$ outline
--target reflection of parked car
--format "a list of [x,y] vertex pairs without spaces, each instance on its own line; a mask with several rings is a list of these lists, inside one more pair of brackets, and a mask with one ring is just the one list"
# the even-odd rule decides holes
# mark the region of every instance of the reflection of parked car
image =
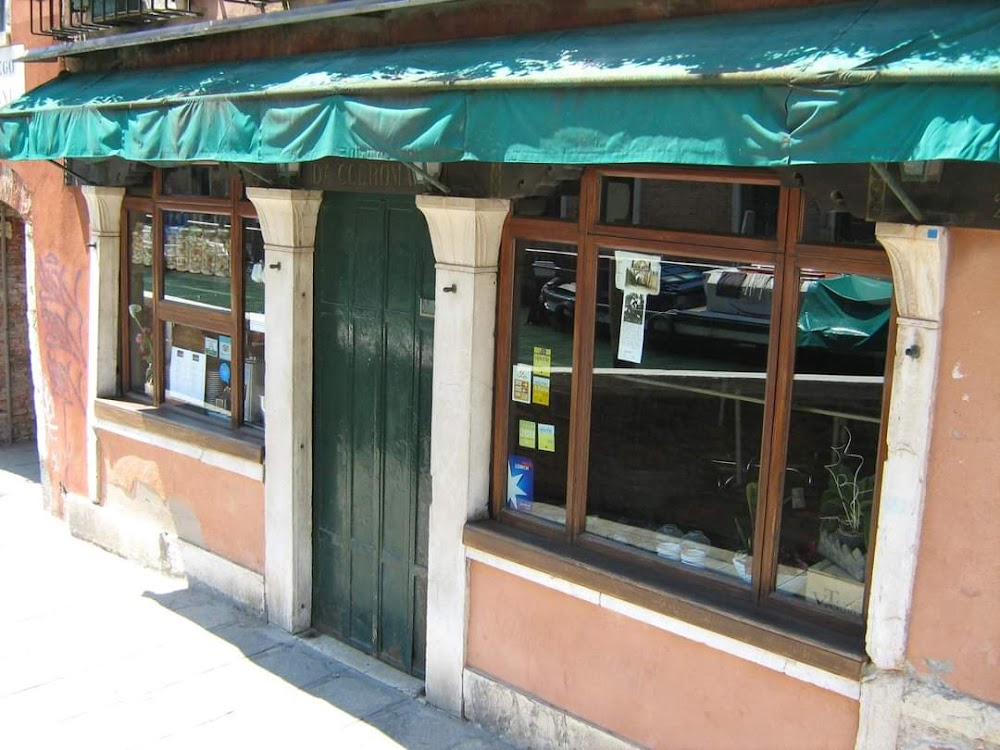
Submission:
[[[665,313],[671,310],[685,309],[705,305],[705,295],[702,268],[682,265],[660,263],[660,294],[649,296],[646,302],[645,326],[650,331],[669,331],[671,322]],[[556,268],[554,274],[541,288],[539,303],[552,326],[561,329],[572,327],[575,306],[576,284],[575,269]],[[597,298],[597,312],[596,319],[599,324],[609,324],[610,264],[601,262],[598,271]]]

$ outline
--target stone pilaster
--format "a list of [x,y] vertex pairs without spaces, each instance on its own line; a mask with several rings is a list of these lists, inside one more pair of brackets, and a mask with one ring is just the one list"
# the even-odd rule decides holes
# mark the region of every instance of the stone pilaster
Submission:
[[91,502],[99,502],[97,439],[95,431],[94,403],[97,398],[116,395],[120,296],[119,291],[121,212],[125,189],[112,187],[82,186],[81,192],[88,209],[90,233],[89,247],[89,296],[87,381],[87,470],[88,494]]
[[431,459],[432,487],[428,581],[426,692],[429,702],[453,713],[461,713],[466,635],[467,566],[461,532],[467,520],[487,514],[491,441],[497,264],[502,228],[510,203],[505,200],[418,196],[417,205],[427,220],[437,262],[434,343],[433,407]]
[[312,406],[313,260],[316,227],[322,192],[248,187],[247,195],[257,209],[265,245],[265,313],[266,317],[265,372],[266,421],[265,444],[265,599],[268,621],[290,632],[299,632],[311,626],[312,570]]

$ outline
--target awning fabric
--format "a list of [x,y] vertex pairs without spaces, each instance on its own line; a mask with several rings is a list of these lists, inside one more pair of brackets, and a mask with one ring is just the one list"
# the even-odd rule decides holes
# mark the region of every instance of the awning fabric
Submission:
[[112,156],[147,162],[201,160],[270,163],[307,161],[329,156],[426,162],[466,160],[581,164],[645,162],[748,166],[943,159],[1000,163],[1000,7],[993,1],[918,3],[884,0],[803,9],[719,15],[514,37],[148,70],[66,75],[41,86],[0,111],[0,159],[102,158]]

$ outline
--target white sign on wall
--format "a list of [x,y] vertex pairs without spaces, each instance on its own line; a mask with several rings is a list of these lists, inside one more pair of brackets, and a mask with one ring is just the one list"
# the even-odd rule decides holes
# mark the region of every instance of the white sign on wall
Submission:
[[24,45],[14,45],[0,48],[0,108],[5,106],[25,93],[25,85],[24,62],[14,60],[24,55]]

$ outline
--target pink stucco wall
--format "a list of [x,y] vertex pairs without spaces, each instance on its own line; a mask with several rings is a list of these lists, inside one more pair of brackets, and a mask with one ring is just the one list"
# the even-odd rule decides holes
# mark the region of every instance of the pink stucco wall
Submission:
[[204,464],[197,460],[104,431],[98,431],[102,467],[101,498],[106,503],[115,503],[133,514],[144,514],[147,519],[159,523],[185,540],[260,574],[264,567],[264,488],[261,482]]
[[858,705],[855,701],[511,575],[479,563],[471,563],[467,665],[632,741],[655,748],[731,748],[771,750],[853,748],[858,725]]
[[1000,433],[1000,232],[952,229],[942,325],[940,361],[925,506],[911,620],[908,659],[919,672],[935,674],[954,689],[992,703],[1000,702]]

